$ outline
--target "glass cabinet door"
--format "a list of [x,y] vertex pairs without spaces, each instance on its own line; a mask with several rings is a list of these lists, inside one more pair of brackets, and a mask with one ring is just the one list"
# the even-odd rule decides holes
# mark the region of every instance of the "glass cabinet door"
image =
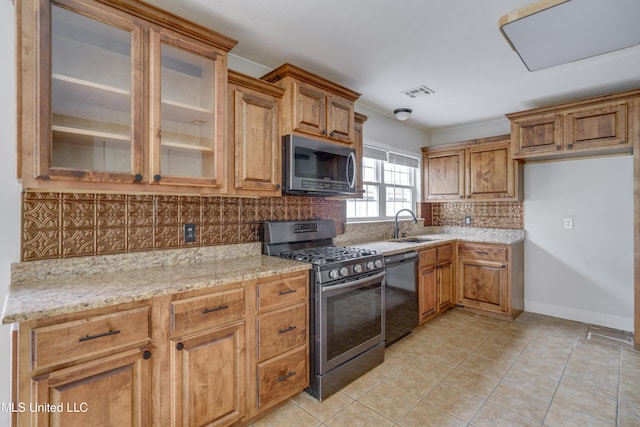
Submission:
[[[138,119],[139,67],[136,53],[140,50],[141,32],[131,21],[105,10],[95,10],[80,3],[68,2],[78,12],[53,4],[51,8],[51,119],[50,149],[41,153],[41,174],[93,181],[113,181],[132,182],[136,174],[142,172],[140,142],[140,126],[136,124]],[[94,12],[101,20],[90,17]]]
[[219,187],[223,186],[224,168],[222,142],[224,128],[221,115],[224,104],[224,87],[220,87],[220,75],[226,68],[226,62],[209,46],[162,31],[152,33],[152,54],[156,57],[152,64],[152,112],[151,116],[152,136],[151,162],[153,182],[164,184],[178,184],[182,183],[214,186]]

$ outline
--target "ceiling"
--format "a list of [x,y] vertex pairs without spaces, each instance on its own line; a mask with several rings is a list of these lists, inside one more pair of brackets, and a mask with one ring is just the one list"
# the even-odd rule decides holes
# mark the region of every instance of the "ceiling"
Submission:
[[[407,123],[429,131],[503,119],[505,114],[551,104],[640,87],[640,45],[530,73],[499,31],[498,22],[501,16],[530,4],[535,0],[400,0],[146,0],[152,4],[240,41],[230,53],[270,68],[289,62],[363,94],[357,104],[390,116],[395,108],[406,107],[414,110]],[[401,92],[422,85],[429,87],[435,93],[411,99]]]

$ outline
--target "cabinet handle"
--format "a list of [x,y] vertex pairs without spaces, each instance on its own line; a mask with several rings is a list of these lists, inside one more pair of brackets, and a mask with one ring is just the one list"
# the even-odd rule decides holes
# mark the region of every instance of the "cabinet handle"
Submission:
[[330,135],[332,137],[336,136],[335,135],[335,132],[331,132]]
[[327,135],[327,132],[325,128],[323,131],[322,129],[322,135]]
[[573,144],[571,143],[572,144],[568,144],[568,148],[571,149],[573,148]]
[[204,309],[202,312],[203,315],[206,314],[217,311],[218,311],[230,308],[229,307],[228,305],[220,305],[220,306],[212,308]]
[[119,330],[110,330],[110,331],[103,333],[95,335],[88,335],[84,337],[79,338],[78,341],[81,342],[108,336],[118,334],[122,331]]
[[464,196],[462,195],[460,195],[459,198],[464,198]]
[[277,189],[275,190],[279,190],[281,187],[281,185],[280,184],[276,184],[275,188]]
[[277,381],[280,382],[287,380],[290,377],[296,374],[296,372],[295,371],[291,371],[284,375],[277,378]]
[[134,182],[136,183],[140,183],[142,181],[143,177],[143,175],[138,173],[139,174],[135,174],[134,178]]
[[556,145],[556,150],[561,150],[562,146],[561,148],[561,145]]
[[488,252],[484,251],[474,251],[478,254],[483,255],[488,255]]
[[284,295],[297,292],[297,290],[295,289],[290,289],[286,291],[280,291],[279,290],[278,295]]
[[502,268],[506,268],[506,264],[502,264],[501,267]]
[[296,329],[298,327],[294,326],[289,326],[288,328],[284,329],[282,329],[278,330],[278,334],[282,334]]
[[179,352],[180,351],[184,349],[184,344],[181,342],[180,342],[176,344],[176,348]]
[[159,182],[161,179],[162,178],[161,175],[157,174],[155,175],[154,175],[153,179],[155,182]]
[[152,353],[148,350],[144,352],[142,357],[144,358],[142,359],[148,360],[150,357],[151,359]]

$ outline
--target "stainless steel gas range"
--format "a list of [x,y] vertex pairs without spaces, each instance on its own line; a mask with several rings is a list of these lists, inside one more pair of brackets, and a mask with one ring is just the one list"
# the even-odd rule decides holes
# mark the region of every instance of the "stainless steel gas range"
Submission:
[[371,250],[333,246],[333,239],[336,235],[335,221],[329,220],[288,222],[265,222],[265,236],[264,253],[313,264],[310,276],[310,386],[307,391],[321,401],[384,361],[385,333],[385,273],[383,256]]

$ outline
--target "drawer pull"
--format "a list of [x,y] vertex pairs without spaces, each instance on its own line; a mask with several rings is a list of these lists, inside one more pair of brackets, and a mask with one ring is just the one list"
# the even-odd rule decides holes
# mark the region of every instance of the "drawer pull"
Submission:
[[288,328],[284,329],[282,329],[278,330],[278,334],[282,334],[296,329],[298,327],[294,326],[289,326]]
[[296,372],[294,371],[290,371],[285,375],[278,377],[277,382],[281,382],[286,380],[290,377],[296,374]]
[[297,292],[297,290],[295,289],[289,289],[291,290],[284,291],[280,291],[279,290],[278,295],[284,295]]
[[474,251],[478,254],[483,255],[488,255],[488,252],[486,251]]
[[122,331],[119,330],[110,330],[110,331],[103,333],[95,335],[88,335],[84,337],[79,338],[78,341],[81,342],[108,336],[118,334]]
[[202,312],[203,315],[206,314],[217,311],[218,311],[230,308],[229,307],[228,305],[220,305],[220,306],[208,309],[204,309]]
[[142,356],[144,360],[147,360],[151,358],[152,354],[150,351],[145,351]]

